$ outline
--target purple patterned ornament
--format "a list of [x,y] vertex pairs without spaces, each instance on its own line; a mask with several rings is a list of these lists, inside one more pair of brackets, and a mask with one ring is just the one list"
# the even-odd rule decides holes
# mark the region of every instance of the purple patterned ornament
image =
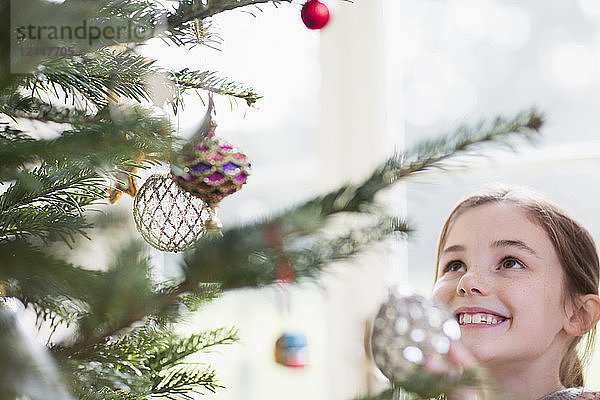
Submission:
[[185,157],[182,164],[172,164],[171,171],[176,183],[183,189],[200,198],[212,208],[216,207],[223,198],[241,189],[250,174],[250,163],[246,155],[239,150],[223,140],[214,135],[214,124],[206,138],[193,148],[193,153]]

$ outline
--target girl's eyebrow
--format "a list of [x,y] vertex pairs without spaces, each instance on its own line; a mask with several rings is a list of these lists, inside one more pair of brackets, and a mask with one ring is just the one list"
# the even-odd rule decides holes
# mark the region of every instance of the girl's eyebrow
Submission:
[[522,241],[518,240],[498,240],[491,243],[492,248],[493,247],[516,247],[520,249],[524,250],[530,253],[535,256],[537,256],[537,254],[532,248],[527,245]]
[[465,247],[461,245],[454,245],[448,247],[442,251],[442,254],[453,252],[458,252],[465,251]]
[[[524,250],[530,253],[535,256],[538,256],[536,252],[522,241],[518,240],[510,240],[507,239],[503,240],[498,240],[491,243],[491,247],[501,248],[506,247],[516,247],[520,249]],[[453,245],[444,249],[441,254],[461,252],[461,251],[465,251],[465,247],[461,245]]]

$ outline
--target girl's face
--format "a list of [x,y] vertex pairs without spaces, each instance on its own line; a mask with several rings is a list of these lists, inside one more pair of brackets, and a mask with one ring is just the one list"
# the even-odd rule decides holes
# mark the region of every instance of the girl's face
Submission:
[[516,206],[509,204],[492,203],[468,209],[455,219],[450,227],[446,242],[441,250],[438,268],[438,275],[433,294],[434,300],[447,305],[459,320],[463,342],[479,361],[492,365],[496,363],[541,360],[551,357],[560,359],[569,338],[562,326],[567,320],[562,293],[563,272],[555,250],[545,231],[529,219],[525,212]]

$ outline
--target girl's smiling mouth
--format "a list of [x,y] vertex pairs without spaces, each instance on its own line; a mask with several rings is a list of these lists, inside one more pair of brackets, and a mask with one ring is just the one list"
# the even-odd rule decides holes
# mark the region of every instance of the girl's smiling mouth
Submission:
[[459,308],[454,313],[460,326],[478,327],[491,326],[497,326],[510,319],[510,318],[490,310],[481,308]]

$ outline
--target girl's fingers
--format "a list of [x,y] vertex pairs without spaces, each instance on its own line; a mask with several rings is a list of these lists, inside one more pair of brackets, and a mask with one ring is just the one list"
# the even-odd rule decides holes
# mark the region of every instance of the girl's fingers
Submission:
[[434,373],[444,374],[457,367],[463,369],[467,369],[476,366],[476,361],[472,354],[459,342],[453,342],[451,345],[446,357],[429,357],[425,360],[424,365],[425,370]]
[[452,364],[465,368],[470,368],[476,366],[476,360],[467,348],[459,342],[453,342],[450,347],[448,354],[448,358]]

